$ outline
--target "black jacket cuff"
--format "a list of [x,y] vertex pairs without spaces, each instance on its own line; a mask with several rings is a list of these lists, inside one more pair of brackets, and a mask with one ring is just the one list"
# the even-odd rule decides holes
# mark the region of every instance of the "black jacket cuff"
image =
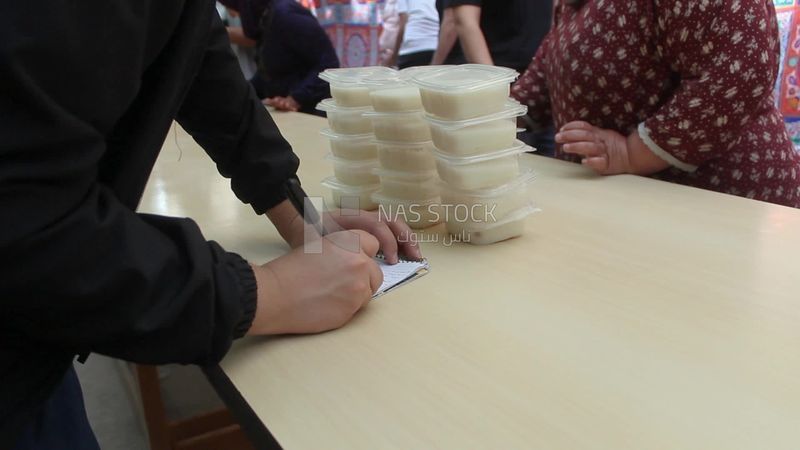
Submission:
[[277,185],[271,185],[262,189],[260,196],[250,201],[250,204],[256,214],[261,215],[265,214],[270,209],[276,206],[288,198],[286,183],[285,181]]
[[250,264],[239,255],[234,253],[230,253],[229,263],[236,274],[240,283],[242,313],[241,318],[234,328],[233,338],[238,339],[245,335],[252,325],[255,315],[257,307],[257,284],[254,272]]

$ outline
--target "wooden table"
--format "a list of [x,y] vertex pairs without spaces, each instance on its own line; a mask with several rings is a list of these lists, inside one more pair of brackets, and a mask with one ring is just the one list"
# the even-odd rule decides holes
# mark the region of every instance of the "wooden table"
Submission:
[[[430,245],[423,247],[433,269],[428,276],[376,300],[346,328],[315,336],[245,339],[237,343],[220,368],[283,447],[290,449],[409,449],[432,448],[465,449],[800,449],[800,211],[633,176],[595,177],[580,166],[534,156],[524,156],[524,163],[540,175],[530,192],[543,211],[529,218],[526,236],[487,247]],[[196,218],[207,236],[259,263],[278,256],[287,249],[268,222],[237,201],[211,163],[183,131],[169,135],[141,207],[145,211]],[[277,122],[302,159],[301,178],[309,194],[328,195],[318,182],[330,173],[326,142],[317,134],[325,120],[298,114],[273,114]]]

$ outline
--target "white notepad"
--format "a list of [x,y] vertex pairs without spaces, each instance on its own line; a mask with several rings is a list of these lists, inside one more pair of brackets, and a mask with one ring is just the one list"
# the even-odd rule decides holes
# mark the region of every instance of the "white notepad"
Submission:
[[427,274],[429,267],[427,260],[415,261],[401,259],[397,264],[391,265],[386,263],[381,256],[376,257],[376,261],[383,273],[384,279],[382,284],[378,290],[372,297],[375,298],[386,293],[393,289],[416,279]]

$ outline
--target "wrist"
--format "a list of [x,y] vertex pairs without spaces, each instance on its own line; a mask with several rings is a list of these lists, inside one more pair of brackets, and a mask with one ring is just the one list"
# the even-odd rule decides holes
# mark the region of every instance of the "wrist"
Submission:
[[280,317],[280,306],[281,292],[279,280],[268,263],[262,266],[251,264],[256,281],[256,306],[255,315],[251,326],[247,334],[250,335],[258,335],[277,334],[281,332],[278,328],[279,322],[275,317]]
[[287,199],[267,211],[267,215],[270,220],[275,226],[282,238],[289,244],[291,248],[297,248],[303,244],[304,234],[304,224],[302,218],[292,203]]
[[628,173],[640,175],[650,175],[668,168],[670,165],[654,153],[641,138],[637,130],[635,128],[627,137],[626,141],[628,149],[628,158],[629,164]]

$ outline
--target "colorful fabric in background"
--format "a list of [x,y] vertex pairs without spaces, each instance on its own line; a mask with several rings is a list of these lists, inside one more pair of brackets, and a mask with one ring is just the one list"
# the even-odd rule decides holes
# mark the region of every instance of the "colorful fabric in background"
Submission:
[[787,131],[796,149],[800,150],[800,73],[798,69],[800,62],[800,13],[800,0],[773,0],[775,5],[780,36],[781,62],[775,88],[775,96],[776,104],[783,115],[785,120]]
[[379,64],[379,40],[382,29],[383,20],[381,16],[384,0],[299,0],[302,4],[312,10],[332,40],[342,67],[358,67]]

